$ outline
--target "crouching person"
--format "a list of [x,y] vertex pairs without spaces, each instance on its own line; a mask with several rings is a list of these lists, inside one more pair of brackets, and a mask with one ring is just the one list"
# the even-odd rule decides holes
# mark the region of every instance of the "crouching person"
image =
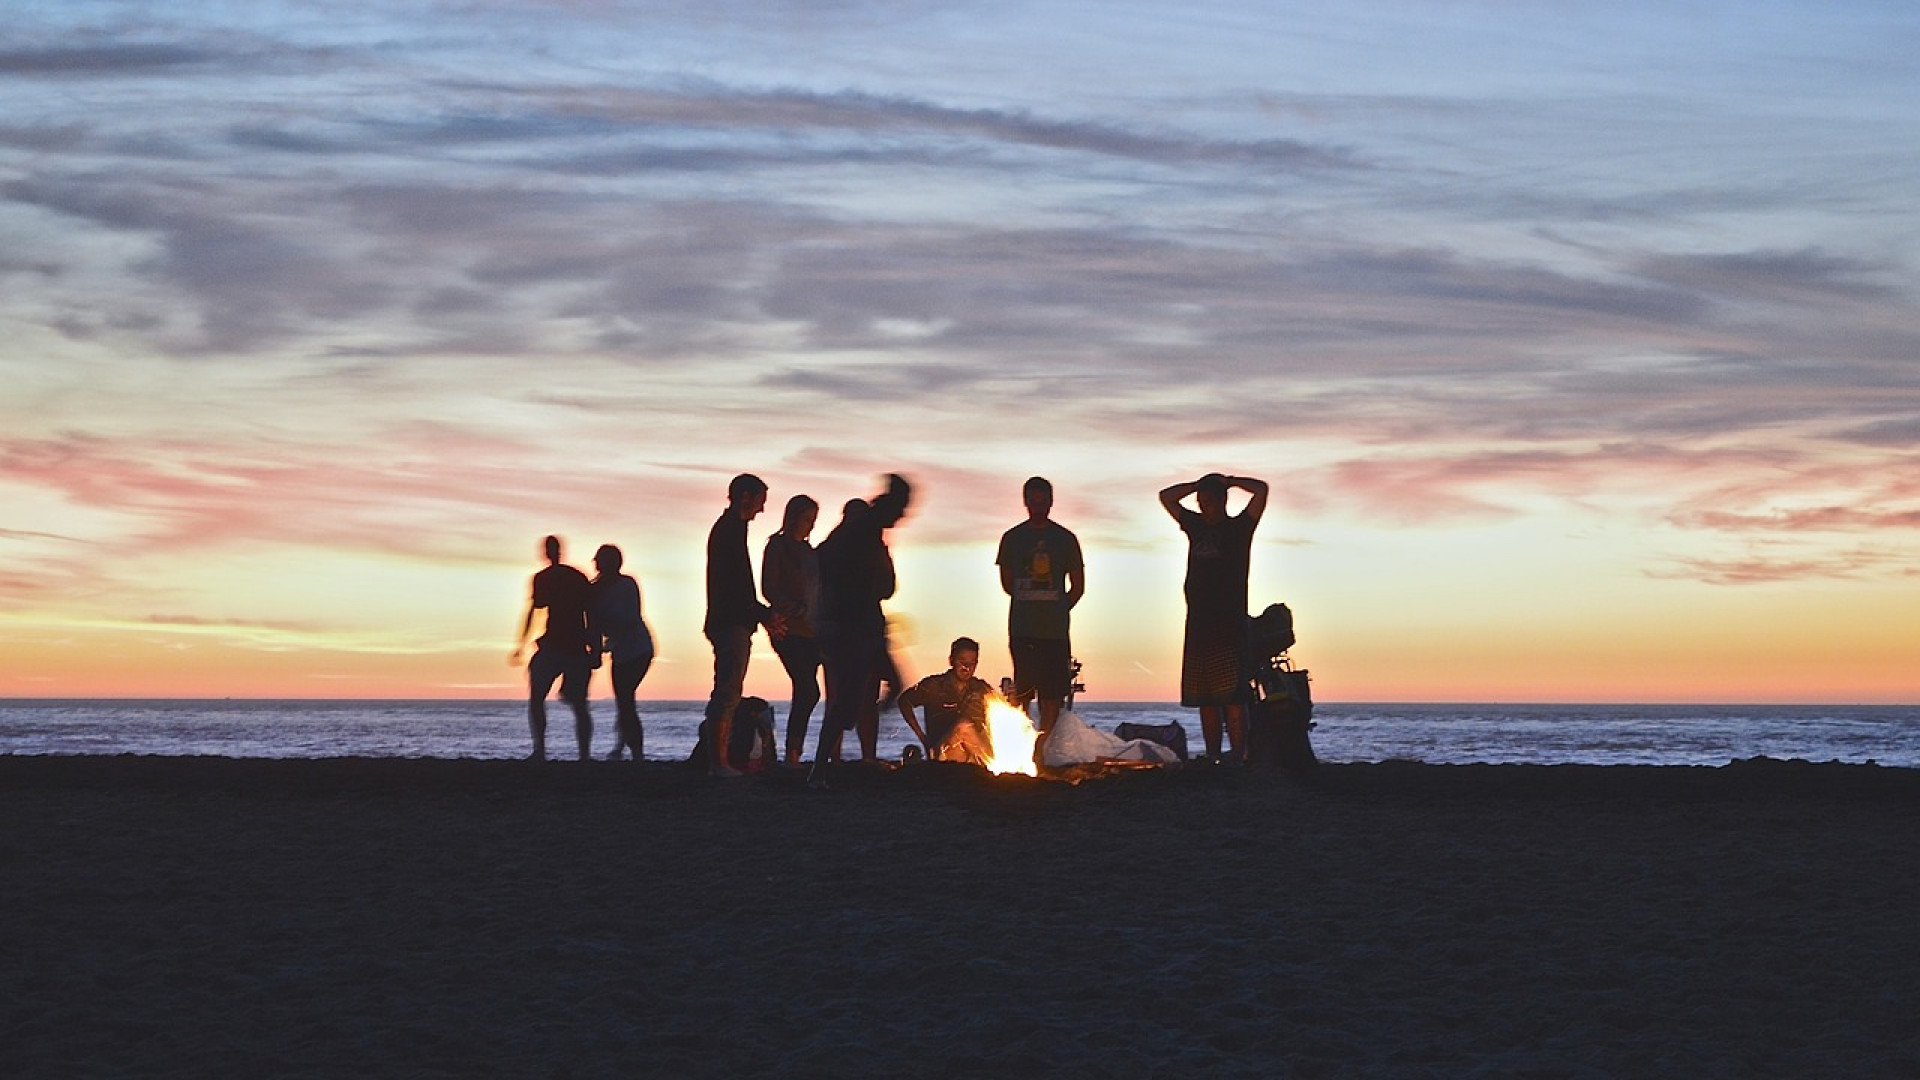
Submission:
[[[986,723],[987,701],[996,696],[990,685],[975,676],[979,661],[979,643],[964,636],[951,643],[948,671],[925,678],[899,695],[898,704],[902,717],[922,743],[931,760],[960,761],[984,766],[989,752]],[[914,715],[917,708],[924,713],[924,723]]]

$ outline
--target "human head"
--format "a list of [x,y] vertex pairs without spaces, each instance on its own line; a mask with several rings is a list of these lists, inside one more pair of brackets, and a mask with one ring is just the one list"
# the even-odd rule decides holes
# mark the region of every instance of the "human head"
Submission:
[[797,539],[805,539],[811,532],[817,520],[819,506],[815,500],[804,494],[796,494],[789,499],[785,505],[782,522],[782,532]]
[[1210,520],[1215,520],[1225,515],[1226,502],[1229,485],[1225,476],[1217,472],[1207,474],[1198,481],[1196,487],[1196,501],[1202,516]]
[[911,498],[911,485],[902,475],[891,473],[886,476],[886,490],[871,501],[871,506],[880,517],[882,529],[890,528],[899,522],[904,516]]
[[744,519],[749,521],[764,509],[768,490],[766,483],[755,475],[743,473],[733,478],[728,488],[729,504]]
[[950,648],[949,660],[954,672],[964,679],[969,679],[974,676],[978,666],[980,647],[978,642],[971,638],[962,636],[954,640]]
[[1053,505],[1053,488],[1050,482],[1043,477],[1032,476],[1023,485],[1023,502],[1029,513],[1030,518],[1037,521],[1046,519]]
[[611,575],[619,573],[623,565],[623,556],[621,551],[617,546],[610,544],[604,544],[596,550],[593,560],[597,570],[604,575]]
[[549,535],[544,538],[542,546],[544,554],[548,562],[555,564],[560,562],[562,555],[562,540],[556,535]]

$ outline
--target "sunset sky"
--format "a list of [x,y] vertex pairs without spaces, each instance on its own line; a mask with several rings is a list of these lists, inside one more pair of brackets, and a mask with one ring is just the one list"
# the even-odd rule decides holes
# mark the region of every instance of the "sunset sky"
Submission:
[[[1899,2],[1086,2],[469,0],[443,3],[0,3],[0,696],[503,697],[522,685],[507,661],[542,535],[562,534],[577,566],[607,540],[625,548],[662,650],[642,697],[703,697],[711,658],[700,634],[702,545],[733,473],[755,471],[773,488],[753,555],[796,491],[834,508],[899,470],[919,486],[911,516],[894,532],[903,652],[915,675],[938,668],[953,635],[984,640],[983,677],[1008,673],[994,550],[1030,473],[1051,477],[1089,563],[1075,637],[1093,699],[1177,698],[1184,540],[1155,503],[1159,488],[1216,469],[1270,480],[1274,498],[1254,551],[1253,599],[1289,602],[1322,700],[1920,701],[1920,6]],[[771,654],[756,663],[748,689],[785,699]]]

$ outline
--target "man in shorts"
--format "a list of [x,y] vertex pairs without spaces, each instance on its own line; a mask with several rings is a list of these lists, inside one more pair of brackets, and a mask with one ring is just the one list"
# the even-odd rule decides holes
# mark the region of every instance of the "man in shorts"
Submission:
[[1085,594],[1084,569],[1080,547],[1074,534],[1049,518],[1054,498],[1051,482],[1038,476],[1028,479],[1022,489],[1028,518],[1002,535],[996,559],[1003,589],[1010,598],[1008,631],[1017,706],[1037,698],[1041,707],[1035,751],[1036,764],[1042,763],[1046,741],[1071,689],[1070,612]]
[[587,702],[589,678],[599,659],[599,650],[587,620],[591,584],[582,572],[561,562],[563,542],[556,536],[547,536],[542,543],[548,566],[533,576],[530,600],[510,662],[519,663],[538,608],[547,610],[545,629],[535,643],[535,652],[527,664],[529,684],[528,720],[533,744],[531,759],[537,761],[546,759],[546,697],[558,680],[562,697],[575,715],[579,759],[589,759],[592,724]]

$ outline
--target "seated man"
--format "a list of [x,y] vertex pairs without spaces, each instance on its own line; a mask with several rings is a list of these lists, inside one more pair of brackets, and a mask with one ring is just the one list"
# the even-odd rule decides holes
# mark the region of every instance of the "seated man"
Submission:
[[[995,693],[987,683],[975,676],[979,660],[979,645],[972,638],[960,637],[951,644],[950,670],[928,677],[899,695],[898,706],[905,721],[926,748],[930,759],[984,764],[987,756],[986,703]],[[925,710],[925,727],[913,715],[916,708]]]

